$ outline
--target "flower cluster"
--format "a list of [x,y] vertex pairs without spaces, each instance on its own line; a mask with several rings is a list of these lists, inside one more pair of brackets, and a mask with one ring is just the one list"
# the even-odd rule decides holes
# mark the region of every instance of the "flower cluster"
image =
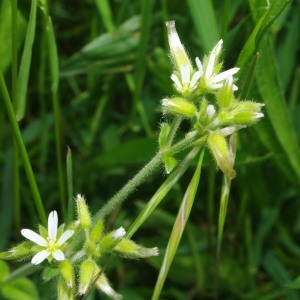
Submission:
[[[228,177],[233,178],[236,172],[233,170],[234,158],[231,147],[228,144],[226,137],[240,129],[253,124],[264,116],[261,110],[263,104],[245,100],[240,101],[233,95],[238,88],[233,77],[240,69],[235,67],[222,72],[222,64],[220,58],[223,43],[222,39],[215,45],[209,55],[204,57],[202,63],[197,56],[194,67],[185,50],[176,31],[174,20],[166,23],[171,57],[174,69],[171,77],[177,95],[162,100],[162,110],[164,114],[175,115],[190,120],[192,128],[191,132],[201,140],[201,142],[205,141],[219,167]],[[176,164],[176,159],[166,151],[162,155],[167,173],[171,171]],[[168,133],[168,123],[163,123],[160,135],[160,140],[165,141],[166,132]],[[166,146],[164,143],[160,143],[161,149]]]
[[100,290],[113,299],[121,299],[122,297],[110,286],[109,282],[102,269],[99,265],[99,261],[105,254],[114,253],[123,257],[132,258],[144,258],[158,255],[158,248],[146,248],[139,245],[125,237],[126,233],[125,229],[121,227],[116,230],[105,233],[102,219],[93,222],[87,205],[83,196],[78,194],[76,198],[77,218],[66,231],[63,223],[58,229],[58,216],[56,211],[52,211],[49,215],[48,220],[48,226],[47,231],[43,226],[39,225],[39,234],[29,229],[22,229],[21,234],[28,240],[14,247],[7,252],[0,253],[0,257],[4,259],[22,259],[31,258],[31,263],[35,265],[41,264],[46,260],[51,267],[58,269],[57,293],[58,299],[66,299],[70,300],[75,299],[75,294],[86,295],[93,286]]

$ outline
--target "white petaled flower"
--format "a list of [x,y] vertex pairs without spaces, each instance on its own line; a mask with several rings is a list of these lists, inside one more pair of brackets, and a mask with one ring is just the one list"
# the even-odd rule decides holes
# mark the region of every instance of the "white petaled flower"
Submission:
[[[220,53],[222,48],[223,40],[221,39],[213,49],[208,58],[208,60],[206,66],[204,67],[198,57],[196,59],[196,64],[200,73],[200,78],[201,76],[207,88],[211,89],[212,90],[216,90],[222,88],[223,85],[225,80],[239,71],[239,68],[235,67],[220,73],[216,74],[214,72],[215,65],[217,64],[217,59]],[[233,89],[234,91],[238,89],[237,85],[233,85]]]
[[48,220],[48,236],[44,237],[29,229],[22,229],[21,233],[24,237],[33,242],[43,249],[33,256],[31,263],[36,265],[39,264],[47,258],[50,262],[53,258],[58,261],[63,261],[65,258],[65,256],[61,249],[60,249],[67,240],[74,234],[74,230],[67,230],[63,232],[59,237],[58,234],[58,216],[56,211],[52,211],[49,215]]
[[180,93],[184,95],[188,93],[190,93],[195,90],[198,84],[198,82],[201,76],[201,72],[199,71],[194,72],[193,76],[191,78],[191,74],[193,71],[188,64],[184,65],[180,68],[180,73],[177,77],[177,75],[173,73],[171,76],[171,78],[177,91]]
[[168,40],[170,48],[171,56],[174,63],[175,68],[175,72],[171,76],[171,78],[177,91],[182,94],[185,95],[192,92],[196,87],[201,75],[200,71],[194,71],[190,60],[186,52],[184,47],[181,42],[176,30],[175,25],[175,21],[167,21],[166,24],[168,32]]

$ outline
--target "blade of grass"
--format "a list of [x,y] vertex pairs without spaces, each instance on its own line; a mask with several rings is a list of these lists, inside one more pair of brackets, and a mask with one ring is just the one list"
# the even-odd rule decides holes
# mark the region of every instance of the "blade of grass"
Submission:
[[[240,68],[244,66],[254,52],[256,52],[261,40],[271,25],[277,18],[282,12],[288,3],[288,0],[275,0],[271,5],[259,19],[256,23],[255,27],[240,53],[238,60],[236,64]],[[256,9],[256,7],[253,8]]]
[[0,71],[0,90],[2,94],[2,99],[12,127],[14,137],[17,144],[20,155],[22,159],[27,177],[32,193],[34,201],[40,220],[42,224],[46,225],[46,216],[43,204],[40,195],[34,175],[28,155],[26,149],[25,145],[23,141],[20,129],[17,122],[13,108],[7,89],[4,79],[3,75]]
[[145,59],[150,33],[153,7],[155,0],[141,0],[141,33],[137,53],[135,68],[136,69],[134,77],[135,81],[134,102],[134,107],[133,114],[136,109],[139,114],[145,130],[148,136],[152,136],[152,130],[144,108],[143,104],[141,100],[142,96],[142,89],[144,81],[145,75],[145,66],[146,68]]
[[74,209],[73,190],[73,176],[72,157],[72,152],[70,148],[68,146],[66,162],[67,170],[67,177],[68,197],[67,216],[68,217],[67,219],[70,223],[72,219],[73,221],[74,215]]
[[218,228],[217,249],[217,264],[218,266],[220,262],[221,248],[221,242],[222,242],[224,226],[227,212],[228,201],[230,193],[231,181],[231,179],[225,175],[223,177],[223,181],[221,193],[220,205],[218,223]]
[[66,220],[66,195],[65,184],[64,171],[62,157],[61,152],[62,148],[61,141],[62,140],[61,133],[61,113],[58,93],[59,79],[59,66],[57,49],[54,30],[53,29],[52,21],[49,16],[45,16],[45,24],[47,40],[47,43],[49,51],[49,63],[51,78],[52,87],[51,85],[52,100],[54,115],[56,151],[56,155],[58,172],[58,181],[60,196],[60,201],[62,212]]
[[296,177],[297,182],[300,182],[300,151],[296,134],[292,124],[292,122],[284,96],[281,83],[279,77],[273,45],[269,37],[266,37],[262,42],[259,51],[260,51],[261,57],[257,64],[256,77],[257,85],[266,105],[266,109],[276,136],[286,155]]
[[213,4],[211,0],[188,0],[187,2],[195,27],[204,50],[204,51],[208,53],[219,39],[220,35],[216,17],[214,11]]
[[161,292],[171,264],[175,255],[184,230],[186,224],[188,220],[192,206],[194,202],[200,179],[202,164],[205,148],[203,148],[201,152],[196,170],[187,189],[183,199],[175,222],[172,230],[166,251],[156,284],[152,297],[152,300],[160,299],[159,298]]
[[191,162],[198,152],[200,147],[197,147],[192,149],[186,157],[178,166],[168,177],[151,198],[147,204],[131,226],[128,231],[126,235],[129,239],[136,232],[147,219],[174,185],[185,172],[189,166]]
[[112,14],[109,3],[107,0],[95,0],[95,4],[96,4],[98,10],[105,27],[106,27],[106,30],[110,32],[114,31],[115,28],[112,16]]
[[31,8],[28,25],[23,51],[21,59],[20,66],[17,83],[17,95],[15,108],[17,119],[19,122],[24,116],[26,104],[26,100],[28,84],[30,68],[32,55],[32,48],[34,40],[36,25],[37,0],[32,0],[31,4]]

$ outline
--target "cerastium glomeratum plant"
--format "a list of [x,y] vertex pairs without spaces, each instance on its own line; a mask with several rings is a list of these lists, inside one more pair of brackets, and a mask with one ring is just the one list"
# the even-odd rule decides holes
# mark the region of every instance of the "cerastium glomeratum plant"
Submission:
[[[128,238],[137,230],[158,204],[171,187],[183,173],[182,169],[186,168],[185,161],[191,162],[189,153],[182,162],[178,162],[176,155],[186,149],[198,149],[208,147],[217,165],[228,179],[233,179],[236,173],[233,167],[235,155],[228,138],[237,131],[255,123],[264,116],[261,110],[263,104],[247,100],[238,100],[233,93],[238,90],[236,75],[240,69],[234,67],[223,72],[221,59],[223,40],[219,40],[210,53],[201,60],[197,57],[193,63],[190,59],[176,32],[174,21],[168,21],[167,25],[170,54],[173,66],[172,80],[175,95],[161,99],[162,111],[165,116],[166,121],[161,124],[158,141],[159,150],[156,156],[126,185],[109,201],[102,211],[91,217],[86,201],[81,194],[76,197],[77,218],[68,225],[61,224],[58,228],[58,215],[56,211],[50,212],[48,219],[48,228],[39,225],[37,233],[29,229],[22,229],[21,233],[27,240],[17,245],[6,252],[1,253],[1,258],[22,260],[30,259],[32,264],[41,266],[47,274],[51,268],[53,275],[47,277],[57,281],[57,297],[62,300],[73,299],[86,296],[92,287],[96,287],[113,299],[122,299],[120,295],[110,286],[101,260],[105,255],[111,253],[129,258],[144,258],[158,255],[158,248],[144,248]],[[134,223],[132,229],[127,234],[123,227],[107,232],[104,225],[104,217],[110,212],[141,184],[154,169],[158,169],[163,162],[166,173],[171,175],[149,202],[144,210]],[[184,198],[179,214],[178,229],[174,223],[173,231],[179,230],[181,236],[189,214],[186,209],[185,200],[191,210],[191,208],[198,182],[191,181]],[[173,243],[172,234],[168,245],[176,245],[171,249],[167,248],[165,259],[158,280],[162,285],[167,272],[168,256],[173,256],[180,239]],[[190,129],[182,136],[177,134],[183,120],[188,120]],[[197,173],[193,180],[199,181],[201,164],[198,164]],[[160,286],[154,294],[153,299],[158,299]]]

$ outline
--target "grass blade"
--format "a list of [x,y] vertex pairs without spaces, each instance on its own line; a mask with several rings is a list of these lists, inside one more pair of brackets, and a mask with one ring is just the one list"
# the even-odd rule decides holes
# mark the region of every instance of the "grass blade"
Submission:
[[220,37],[217,21],[214,11],[213,5],[211,0],[200,0],[202,1],[194,0],[188,0],[187,2],[197,31],[202,45],[205,52],[208,53],[219,39]]
[[203,149],[200,154],[198,163],[197,168],[187,189],[183,199],[175,222],[172,230],[166,251],[164,258],[157,281],[153,294],[152,299],[153,300],[159,299],[160,294],[162,289],[170,267],[177,250],[180,241],[186,224],[187,223],[192,206],[193,205],[197,190],[200,179],[203,158],[205,149]]
[[36,25],[37,0],[32,0],[31,4],[31,8],[26,37],[20,65],[17,83],[17,94],[15,112],[16,110],[17,121],[21,120],[24,116],[26,104],[26,100],[28,84],[32,53],[32,47],[34,40]]

